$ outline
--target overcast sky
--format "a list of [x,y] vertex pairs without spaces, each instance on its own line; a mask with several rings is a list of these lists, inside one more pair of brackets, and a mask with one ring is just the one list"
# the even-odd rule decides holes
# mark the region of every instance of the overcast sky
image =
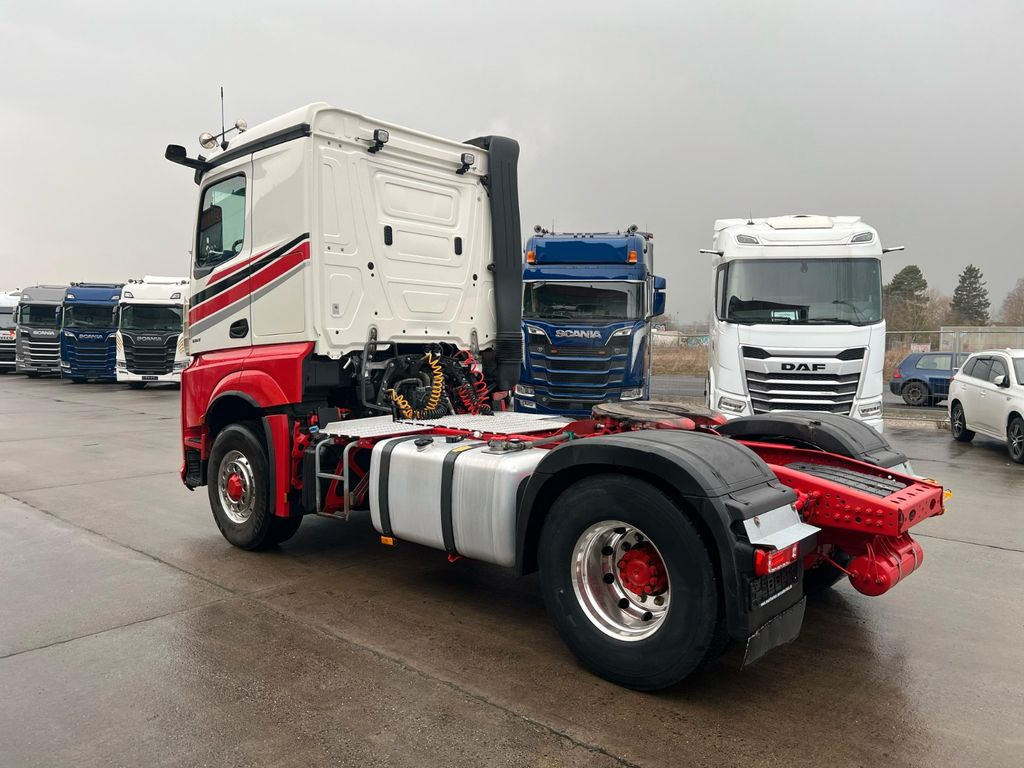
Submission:
[[859,215],[878,228],[884,244],[906,244],[906,253],[886,256],[885,279],[907,263],[919,263],[931,285],[950,293],[961,268],[971,260],[984,270],[995,308],[1024,269],[1019,225],[1024,174],[1024,2],[909,1],[785,2],[483,2],[221,2],[0,3],[0,289],[46,281],[103,280],[185,272],[196,194],[190,172],[163,160],[164,145],[174,141],[198,152],[197,134],[219,127],[218,86],[226,86],[228,124],[242,116],[252,125],[307,102],[322,101],[456,139],[502,132],[521,142],[520,189],[524,231],[537,222],[563,230],[608,230],[636,223],[655,232],[659,272],[669,279],[669,310],[685,320],[705,317],[709,304],[709,268],[696,249],[709,246],[714,218],[803,212]]

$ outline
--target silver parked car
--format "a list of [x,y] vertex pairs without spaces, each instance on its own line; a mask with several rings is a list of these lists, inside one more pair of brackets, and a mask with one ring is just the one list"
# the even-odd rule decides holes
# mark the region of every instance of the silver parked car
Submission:
[[1024,349],[1007,349],[981,352],[971,355],[954,375],[949,390],[949,412],[953,439],[969,443],[977,433],[1007,442],[1010,458],[1017,463],[1024,463]]

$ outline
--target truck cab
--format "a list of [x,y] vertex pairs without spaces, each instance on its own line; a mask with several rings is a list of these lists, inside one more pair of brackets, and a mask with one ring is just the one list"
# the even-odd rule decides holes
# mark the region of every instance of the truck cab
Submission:
[[2,291],[0,295],[0,374],[15,370],[16,362],[16,312],[20,295],[20,291]]
[[117,315],[116,352],[116,379],[134,388],[142,388],[149,382],[181,382],[181,373],[188,364],[183,335],[183,315],[188,287],[188,278],[152,276],[148,275],[139,280],[130,280],[123,286]]
[[715,221],[713,247],[702,252],[710,255],[714,306],[710,326],[709,370],[706,387],[708,405],[729,418],[783,411],[815,411],[852,416],[881,431],[885,332],[881,301],[881,258],[883,251],[877,231],[854,216],[791,215],[760,219],[726,219]]
[[35,285],[22,290],[16,313],[16,370],[34,378],[47,374],[59,374],[61,370],[60,363],[59,313],[67,287],[63,285]]
[[116,381],[115,358],[116,311],[121,297],[122,284],[74,282],[67,288],[61,307],[61,326],[60,347],[62,375],[77,383],[89,380],[102,381]]
[[515,394],[516,411],[586,417],[595,404],[609,401],[649,399],[651,352],[651,319],[664,311],[665,280],[653,274],[653,236],[634,227],[614,233],[552,233],[537,227],[527,244],[523,276],[523,366]]

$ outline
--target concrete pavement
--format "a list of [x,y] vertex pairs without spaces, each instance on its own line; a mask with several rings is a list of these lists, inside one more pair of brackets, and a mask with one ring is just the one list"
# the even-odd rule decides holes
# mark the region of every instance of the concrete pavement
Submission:
[[382,548],[368,523],[307,519],[294,539],[271,553],[246,553],[229,547],[213,525],[204,491],[189,493],[178,482],[177,391],[63,383],[0,377],[0,645],[0,764],[18,766],[452,765],[567,766],[755,765],[1017,766],[1024,746],[1024,607],[1018,597],[1024,589],[1024,468],[1009,463],[1004,448],[981,438],[965,446],[936,431],[890,429],[887,436],[912,459],[919,472],[944,480],[955,492],[950,512],[915,529],[927,555],[923,568],[882,598],[863,597],[844,583],[809,606],[801,638],[744,671],[718,663],[673,690],[652,696],[619,689],[582,671],[561,643],[544,614],[535,578],[516,579],[504,570],[468,561],[448,564],[442,554],[410,545]]

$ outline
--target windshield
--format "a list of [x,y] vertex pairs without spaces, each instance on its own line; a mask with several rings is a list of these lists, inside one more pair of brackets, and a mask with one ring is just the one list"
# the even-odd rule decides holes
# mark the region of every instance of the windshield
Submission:
[[14,307],[10,308],[0,308],[0,329],[12,329],[15,327],[14,314]]
[[868,325],[882,321],[880,260],[872,258],[850,259],[816,259],[782,259],[733,261],[721,268],[718,277],[718,314],[721,319],[738,323],[832,324]]
[[641,318],[643,309],[643,284],[623,281],[572,282],[530,281],[524,284],[523,317],[529,319],[578,322],[597,321],[607,322]]
[[22,304],[19,307],[18,323],[24,325],[33,326],[54,327],[57,325],[56,316],[56,305]]
[[108,305],[78,304],[65,307],[63,315],[63,327],[68,328],[95,328],[102,329],[111,328],[113,323],[112,307]]
[[122,330],[135,331],[173,331],[180,332],[182,328],[182,310],[179,306],[139,305],[122,305],[120,326]]

